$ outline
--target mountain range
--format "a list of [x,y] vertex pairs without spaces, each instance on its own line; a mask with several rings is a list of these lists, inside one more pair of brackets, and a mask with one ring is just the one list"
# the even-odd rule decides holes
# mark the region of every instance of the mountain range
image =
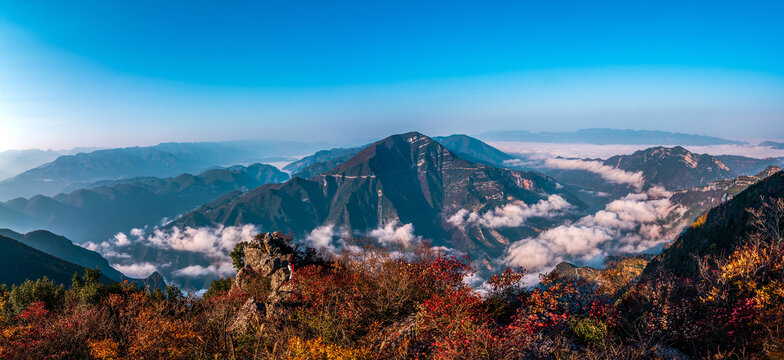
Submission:
[[[566,159],[566,165],[556,165],[549,168],[542,167],[541,171],[567,184],[574,185],[596,191],[619,195],[630,191],[632,181],[613,181],[605,179],[606,174],[614,169],[622,170],[626,174],[614,174],[618,178],[626,178],[637,179],[642,188],[660,186],[672,191],[682,190],[709,185],[715,181],[735,178],[741,175],[747,175],[750,170],[763,171],[766,167],[781,165],[781,158],[756,159],[738,156],[717,156],[693,153],[680,146],[670,147],[659,146],[637,151],[628,155],[616,155],[605,160],[597,159]],[[721,159],[727,159],[733,167],[728,166]],[[631,176],[638,172],[642,177],[641,179]],[[586,162],[590,162],[592,166],[585,166]],[[592,171],[585,168],[595,168]],[[605,168],[595,169],[602,166]]]
[[610,144],[671,145],[703,145],[744,144],[741,142],[708,136],[661,131],[643,130],[632,130],[597,128],[583,129],[572,132],[541,132],[535,133],[523,130],[515,131],[495,131],[487,132],[477,135],[479,139],[494,141],[510,141],[556,143],[579,143],[605,145]]
[[283,170],[292,174],[292,177],[308,178],[325,172],[333,168],[349,159],[361,151],[361,147],[353,148],[336,148],[329,150],[322,150],[286,165]]
[[537,232],[532,226],[546,226],[542,223],[514,228],[458,227],[449,223],[448,218],[461,210],[480,213],[510,204],[528,205],[547,200],[548,196],[556,194],[577,208],[585,206],[577,197],[558,186],[555,180],[539,173],[514,171],[471,162],[462,159],[434,140],[419,133],[413,132],[388,137],[365,148],[350,159],[325,173],[306,179],[296,177],[282,184],[268,184],[244,193],[221,198],[181,217],[169,225],[181,227],[254,224],[261,228],[293,233],[302,237],[321,226],[345,227],[363,233],[395,224],[411,224],[416,234],[432,241],[434,245],[443,245],[476,255],[498,256],[509,240]]
[[112,237],[117,233],[160,223],[163,219],[175,217],[232,191],[245,191],[270,182],[281,182],[290,178],[287,174],[270,165],[254,164],[247,166],[233,166],[228,168],[211,170],[198,175],[183,174],[172,178],[146,177],[96,182],[70,193],[53,196],[36,195],[28,199],[18,198],[0,204],[0,227],[7,227],[26,231],[43,228],[64,235],[81,243],[92,242],[99,243]]
[[280,141],[237,141],[220,143],[163,143],[155,146],[108,149],[61,156],[50,162],[29,170],[0,182],[0,201],[18,197],[29,197],[37,195],[53,196],[68,189],[73,189],[96,181],[148,176],[157,177],[169,177],[184,173],[198,173],[213,167],[267,161],[282,161],[294,154],[316,150],[324,145],[319,143],[303,143]]
[[784,142],[766,141],[764,141],[760,143],[759,146],[766,146],[771,147],[775,149],[784,149]]
[[[721,204],[777,169],[764,166],[781,164],[782,158],[754,159],[740,156],[695,154],[682,147],[655,147],[605,159],[561,159],[583,164],[575,168],[511,168],[517,159],[471,136],[455,135],[433,138],[414,132],[394,135],[364,147],[325,149],[290,163],[283,168],[289,175],[270,165],[255,164],[220,167],[221,162],[267,154],[304,153],[309,147],[280,143],[279,149],[247,149],[259,143],[168,143],[146,148],[111,149],[63,157],[9,180],[0,185],[60,174],[67,180],[57,182],[63,193],[16,198],[0,203],[0,226],[31,233],[5,232],[8,237],[81,266],[102,268],[113,281],[123,276],[108,264],[122,264],[124,270],[137,265],[155,265],[167,279],[197,290],[225,270],[215,268],[215,257],[195,251],[157,246],[144,237],[155,230],[215,229],[219,226],[254,224],[257,230],[290,232],[300,241],[319,241],[327,250],[340,245],[342,236],[373,237],[382,242],[429,240],[433,246],[443,246],[464,252],[488,266],[512,243],[601,210],[611,202],[629,194],[661,186],[672,192],[669,201],[686,209],[676,217],[681,221],[693,220],[709,208]],[[189,167],[211,168],[197,175],[181,174],[173,177],[128,175],[146,171],[169,171]],[[630,182],[608,180],[607,171],[617,179],[630,176],[641,181],[638,189]],[[115,235],[127,237],[121,249],[107,247]],[[100,252],[105,256],[73,245],[68,238]],[[50,240],[38,245],[32,240],[42,236]],[[132,228],[143,235],[127,236]],[[60,251],[50,247],[60,243]],[[762,173],[746,176],[752,170]],[[34,231],[42,228],[54,233]]]

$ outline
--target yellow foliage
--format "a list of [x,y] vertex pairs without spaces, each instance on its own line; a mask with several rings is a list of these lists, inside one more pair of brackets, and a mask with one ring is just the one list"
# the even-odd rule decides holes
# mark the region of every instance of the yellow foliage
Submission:
[[362,348],[358,349],[346,348],[336,345],[327,344],[320,338],[317,339],[303,340],[298,337],[294,337],[289,340],[289,349],[292,354],[286,359],[293,360],[357,360],[369,357],[369,352]]
[[754,247],[743,247],[730,256],[727,263],[720,268],[721,277],[729,280],[741,278],[747,278],[751,276],[753,271],[765,260],[764,257],[765,253]]
[[136,322],[139,329],[136,334],[134,341],[130,344],[128,352],[132,358],[140,358],[149,356],[153,356],[160,359],[181,359],[188,358],[191,342],[197,339],[198,335],[194,329],[192,324],[184,320],[166,318],[158,315],[152,309],[146,308],[136,317]]
[[2,323],[6,321],[4,314],[5,312],[5,308],[7,301],[7,293],[1,292],[0,293],[0,323]]
[[119,353],[119,345],[115,341],[111,339],[107,339],[96,341],[91,339],[87,341],[90,349],[90,355],[96,359],[105,360],[117,360],[120,358]]
[[707,213],[708,212],[704,213],[700,216],[692,223],[690,227],[693,228],[698,228],[705,224],[707,217]]

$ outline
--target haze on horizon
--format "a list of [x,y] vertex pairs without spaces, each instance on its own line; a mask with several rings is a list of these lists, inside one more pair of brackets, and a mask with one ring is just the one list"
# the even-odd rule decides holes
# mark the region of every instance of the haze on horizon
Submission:
[[167,141],[209,141],[243,139],[280,139],[352,144],[414,129],[432,135],[459,133],[473,134],[494,130],[565,131],[596,127],[674,131],[751,141],[784,139],[784,28],[780,21],[784,3],[768,1],[737,3],[718,1],[629,3],[621,2],[494,3],[479,7],[473,2],[294,2],[254,2],[230,4],[137,1],[132,3],[80,2],[0,1],[0,140],[0,149],[144,146]]

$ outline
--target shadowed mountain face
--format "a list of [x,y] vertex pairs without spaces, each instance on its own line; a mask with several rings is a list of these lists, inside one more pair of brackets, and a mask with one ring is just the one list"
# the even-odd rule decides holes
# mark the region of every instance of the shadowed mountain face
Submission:
[[437,137],[432,138],[461,158],[471,162],[485,164],[495,166],[502,166],[504,161],[512,159],[513,157],[477,139],[464,135],[451,135],[444,137]]
[[76,273],[83,274],[84,267],[66,261],[33,248],[6,236],[0,235],[0,284],[13,285],[18,285],[29,279],[33,280],[46,277],[57,283],[62,284],[70,285],[72,277]]
[[498,256],[510,240],[537,231],[529,226],[506,229],[493,229],[478,227],[464,228],[453,226],[446,219],[460,210],[482,213],[507,204],[532,204],[544,200],[551,194],[558,194],[575,207],[585,206],[578,199],[560,187],[553,179],[538,173],[507,170],[463,160],[434,140],[418,133],[413,132],[389,137],[367,147],[347,161],[327,172],[309,179],[295,178],[282,184],[269,184],[242,194],[226,196],[187,214],[170,225],[179,227],[198,226],[254,224],[265,230],[276,230],[304,236],[317,227],[324,225],[344,226],[361,233],[393,223],[412,224],[417,235],[433,240],[434,245],[443,245],[474,254]]
[[689,276],[697,271],[696,257],[703,258],[707,255],[726,255],[736,246],[747,240],[748,236],[756,230],[750,220],[751,216],[747,209],[761,209],[763,205],[763,199],[781,199],[784,195],[784,172],[779,171],[752,185],[729,200],[711,209],[697,220],[669,246],[664,250],[662,254],[653,259],[646,269],[644,275],[652,275],[656,272],[665,271],[680,275]]
[[149,287],[153,289],[164,289],[166,284],[162,276],[156,272],[143,279],[138,279],[127,277],[109,265],[108,261],[97,253],[75,245],[67,238],[41,230],[31,232],[23,235],[8,229],[0,229],[0,284],[17,285],[27,280],[35,280],[45,276],[57,283],[70,286],[72,277],[76,273],[83,274],[85,268],[98,268],[102,274],[101,281],[105,283],[127,281],[135,283],[140,287]]
[[13,239],[30,247],[71,263],[84,267],[91,268],[98,268],[104,276],[113,281],[119,282],[125,280],[135,282],[141,286],[150,285],[154,287],[160,287],[160,284],[154,284],[147,281],[153,279],[136,279],[127,277],[115,269],[110,266],[109,262],[98,253],[73,244],[70,240],[62,236],[43,230],[39,230],[23,234],[17,233],[9,229],[0,229],[0,235]]
[[277,182],[288,180],[288,175],[269,165],[255,164],[247,167],[239,166],[208,171],[197,176],[185,174],[172,178],[138,178],[100,182],[70,193],[50,197],[39,195],[26,199],[21,198],[8,201],[0,206],[0,211],[12,212],[14,216],[0,217],[0,226],[18,229],[25,231],[42,228],[63,234],[82,243],[90,241],[97,243],[108,239],[118,232],[126,232],[133,228],[159,224],[162,219],[175,217],[232,191],[245,191],[273,181]]

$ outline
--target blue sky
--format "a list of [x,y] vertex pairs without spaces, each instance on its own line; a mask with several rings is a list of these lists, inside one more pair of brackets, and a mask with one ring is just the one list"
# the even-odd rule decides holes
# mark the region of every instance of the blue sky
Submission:
[[488,2],[326,1],[182,2],[138,1],[0,1],[0,149],[143,145],[157,142],[276,138],[352,143],[414,129],[434,134],[510,129],[559,131],[591,127],[652,129],[699,133],[745,140],[784,139],[784,24],[784,2],[666,1],[532,1]]

